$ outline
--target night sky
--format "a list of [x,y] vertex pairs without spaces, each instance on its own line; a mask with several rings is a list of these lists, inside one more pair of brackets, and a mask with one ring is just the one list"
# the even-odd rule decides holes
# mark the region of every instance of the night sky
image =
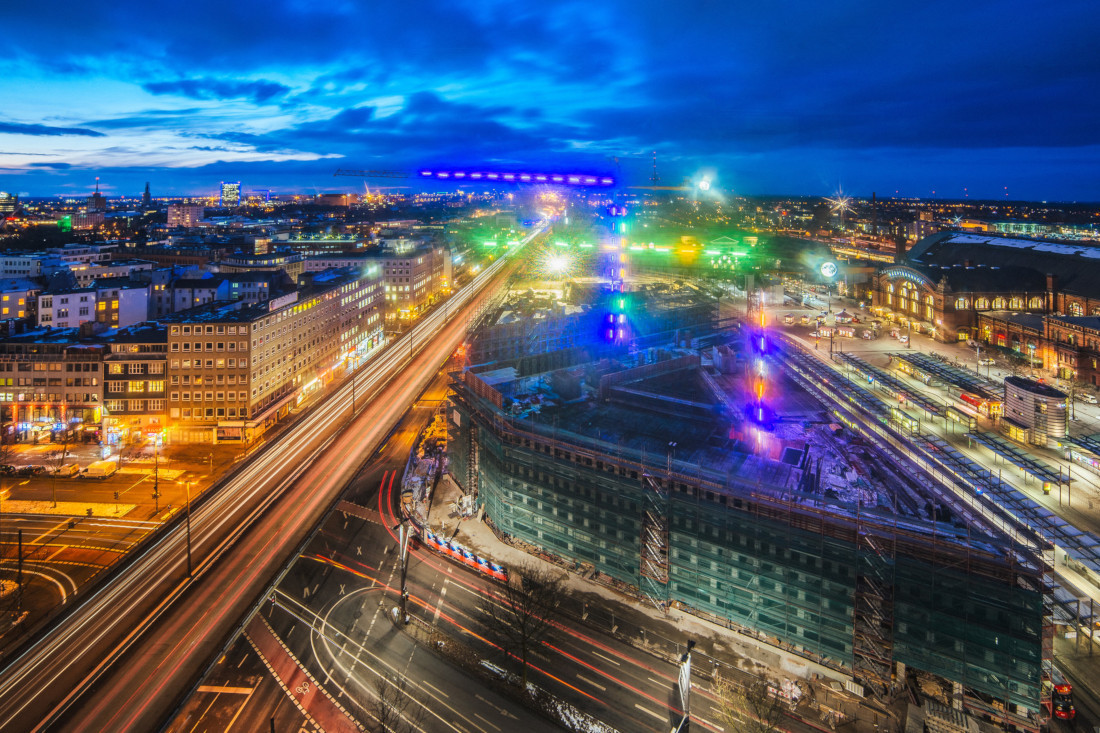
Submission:
[[619,156],[628,183],[647,184],[650,151],[657,150],[664,184],[705,172],[738,194],[835,194],[954,198],[1009,199],[1100,201],[1100,2],[1043,2],[714,1],[467,2],[332,0],[194,0],[177,1],[6,3],[0,17],[0,188],[26,195],[85,194],[100,175],[105,192],[138,195],[147,180],[155,195],[213,193],[222,178],[281,193],[362,190],[362,180],[332,177],[336,167],[414,170],[420,166],[489,165],[617,173],[608,156]]

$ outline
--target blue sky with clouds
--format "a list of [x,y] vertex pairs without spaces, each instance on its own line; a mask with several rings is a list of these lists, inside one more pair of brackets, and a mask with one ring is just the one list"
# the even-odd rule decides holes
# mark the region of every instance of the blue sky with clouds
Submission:
[[492,164],[615,173],[614,155],[630,183],[646,183],[649,151],[657,150],[665,183],[709,169],[724,187],[740,193],[829,194],[840,188],[859,195],[987,197],[1021,199],[1100,200],[1100,54],[1094,49],[1100,9],[1095,0],[1041,4],[1016,0],[904,3],[877,2],[597,0],[530,3],[414,0],[386,4],[353,0],[196,0],[180,3],[55,1],[47,5],[8,3],[2,13],[4,40],[0,45],[0,189],[35,195],[84,193],[101,175],[105,191],[136,194],[148,179],[155,194],[210,193],[222,179],[243,181],[244,187],[303,192],[354,189],[363,182],[331,176],[336,167],[414,169],[421,166]]

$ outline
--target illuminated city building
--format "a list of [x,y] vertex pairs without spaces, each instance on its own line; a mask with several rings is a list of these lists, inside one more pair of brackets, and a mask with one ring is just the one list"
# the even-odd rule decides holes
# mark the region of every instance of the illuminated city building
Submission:
[[241,198],[241,182],[223,182],[220,183],[220,206],[230,208],[239,206]]
[[6,192],[0,191],[0,217],[5,217],[14,215],[18,209],[19,203],[17,195]]
[[307,395],[325,385],[339,374],[347,357],[377,346],[383,339],[383,294],[379,269],[332,270],[318,275],[296,291],[259,304],[219,301],[161,319],[168,326],[168,417],[171,440],[178,442],[253,441]]
[[181,203],[179,204],[169,204],[167,211],[167,223],[168,227],[173,228],[181,227],[186,228],[197,226],[204,221],[205,207],[200,204],[191,204]]
[[1044,446],[1053,445],[1068,435],[1068,395],[1043,382],[1023,377],[1009,376],[1004,379],[1005,393],[1003,420],[1004,426],[1009,436],[1022,442]]
[[42,329],[6,338],[0,342],[0,418],[4,431],[4,440],[39,442],[56,437],[63,439],[63,432],[69,429],[71,439],[98,439],[103,399],[103,360],[108,348],[101,342],[82,340],[77,329]]
[[305,271],[304,256],[295,252],[277,251],[262,254],[238,252],[225,256],[218,264],[218,271],[224,273],[245,273],[282,271],[294,281]]
[[111,445],[145,439],[151,434],[161,432],[166,426],[166,399],[167,331],[165,326],[148,322],[105,334],[103,339],[107,346],[104,362],[103,432],[106,442]]

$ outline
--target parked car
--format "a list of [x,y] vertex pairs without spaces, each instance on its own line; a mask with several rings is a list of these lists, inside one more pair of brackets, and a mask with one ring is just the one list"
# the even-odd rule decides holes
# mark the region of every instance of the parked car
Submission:
[[29,465],[17,466],[14,475],[21,477],[28,477],[41,475],[47,471],[46,467],[41,465],[27,464]]
[[991,366],[996,363],[994,359],[989,357],[983,357],[978,360],[978,364],[984,366]]
[[56,476],[70,478],[80,474],[80,466],[75,463],[63,465],[54,469],[52,473]]
[[1098,400],[1096,396],[1088,393],[1077,393],[1077,397],[1082,401],[1089,404],[1098,404]]

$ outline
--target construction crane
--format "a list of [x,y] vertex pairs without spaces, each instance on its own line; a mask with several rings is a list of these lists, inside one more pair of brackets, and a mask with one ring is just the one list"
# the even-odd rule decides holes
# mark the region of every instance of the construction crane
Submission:
[[[624,188],[632,190],[665,191],[690,191],[694,189],[685,178],[681,186],[663,186],[659,185],[660,180],[657,167],[657,154],[654,150],[652,153],[652,174],[650,178],[650,185],[646,186],[625,186]],[[625,155],[627,156],[610,156],[607,158],[615,163],[619,181],[625,180],[623,178],[620,159],[634,159],[641,160],[646,156]]]
[[353,169],[337,169],[333,176],[342,176],[372,178],[388,178],[392,179],[405,178],[410,178],[410,174],[406,172],[394,170],[375,170]]

